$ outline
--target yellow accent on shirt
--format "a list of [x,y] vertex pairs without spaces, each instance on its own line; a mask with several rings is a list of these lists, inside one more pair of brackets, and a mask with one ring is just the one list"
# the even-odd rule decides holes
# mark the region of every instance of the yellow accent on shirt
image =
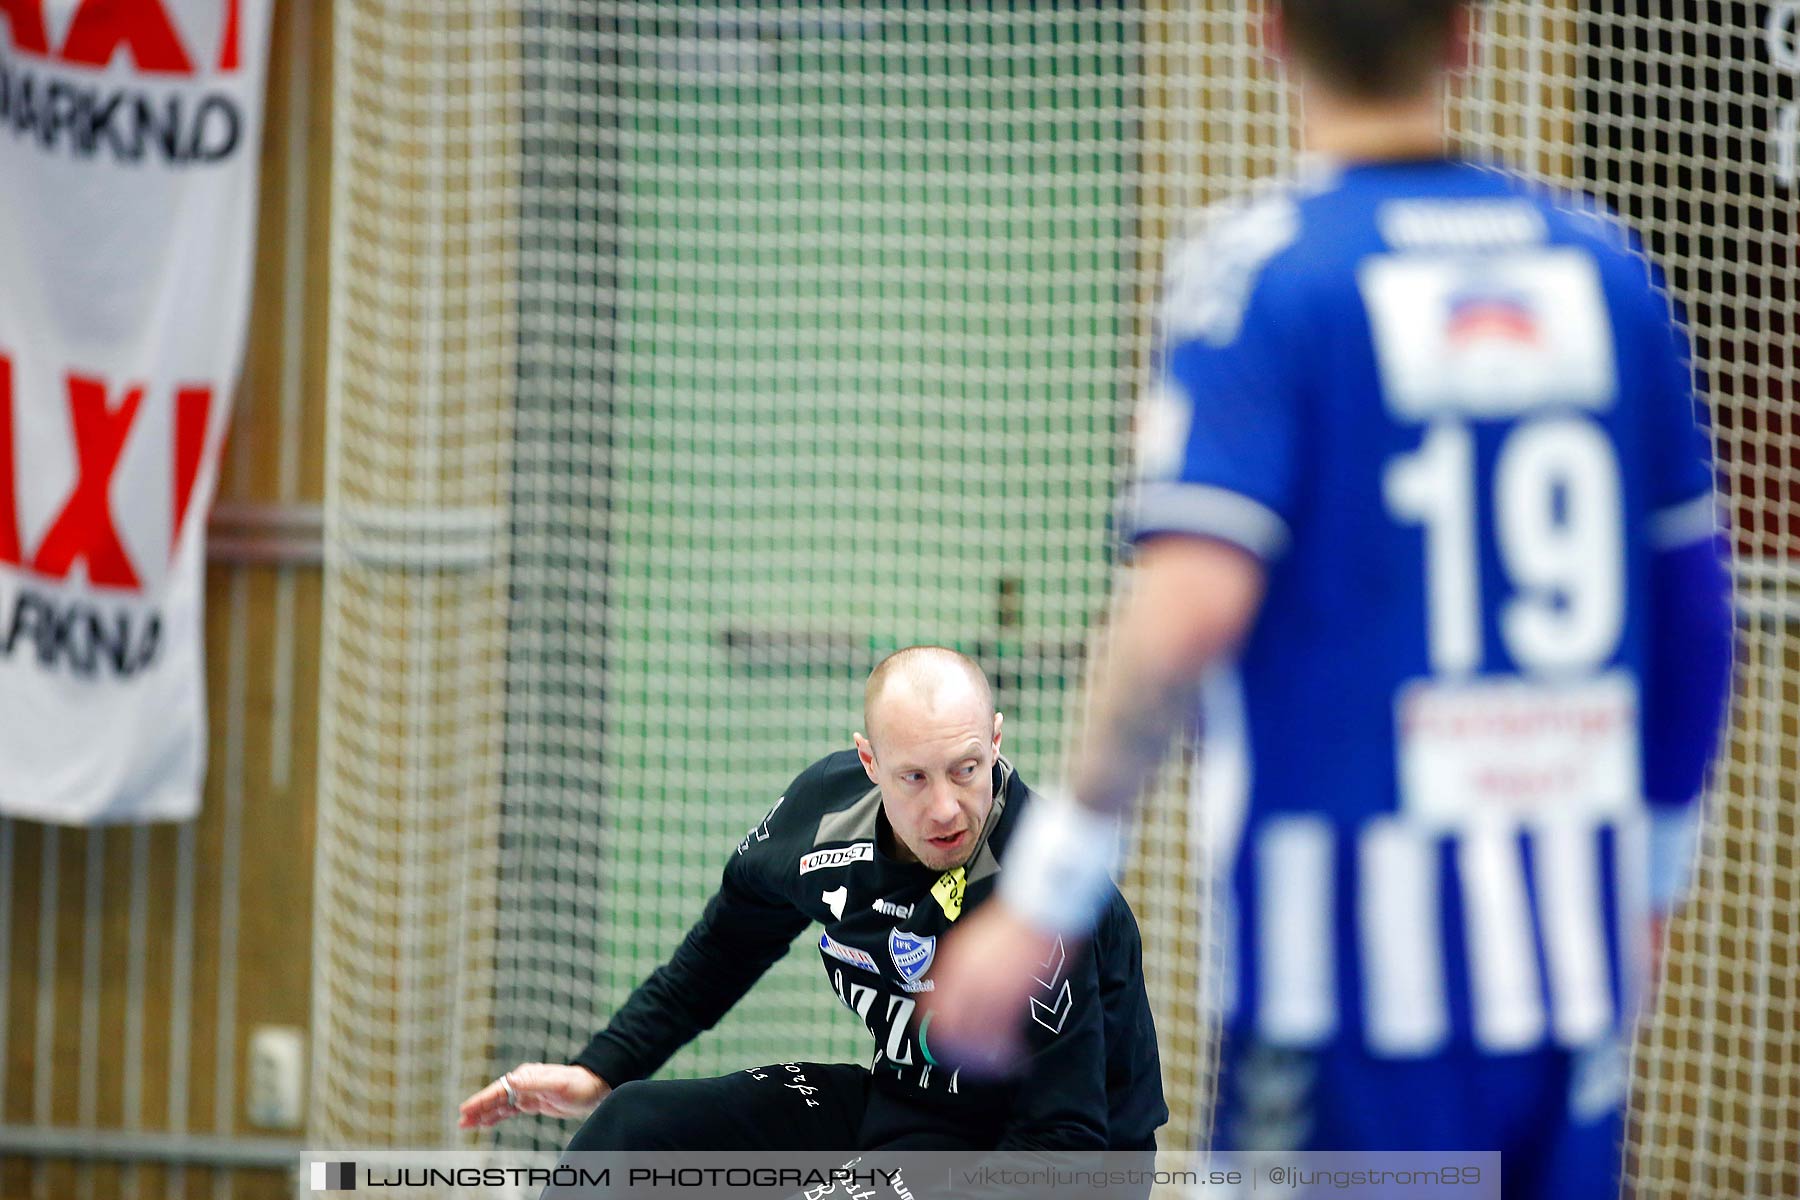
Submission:
[[931,888],[931,894],[950,921],[954,922],[961,914],[966,881],[965,868],[961,866],[941,875]]

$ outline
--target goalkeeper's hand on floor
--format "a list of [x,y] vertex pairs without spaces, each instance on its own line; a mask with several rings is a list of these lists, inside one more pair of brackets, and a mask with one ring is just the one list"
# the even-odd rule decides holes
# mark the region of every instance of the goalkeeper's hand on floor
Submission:
[[459,1129],[489,1128],[520,1113],[565,1118],[585,1118],[611,1093],[612,1087],[585,1067],[544,1063],[524,1063],[466,1098],[459,1107]]

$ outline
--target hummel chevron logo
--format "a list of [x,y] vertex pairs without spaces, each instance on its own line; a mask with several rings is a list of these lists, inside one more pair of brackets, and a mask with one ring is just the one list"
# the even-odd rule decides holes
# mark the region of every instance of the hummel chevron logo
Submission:
[[1034,978],[1049,999],[1031,996],[1030,1007],[1032,1020],[1054,1034],[1059,1034],[1073,1008],[1071,984],[1063,975],[1067,962],[1066,946],[1059,935],[1049,956],[1040,964]]
[[1066,948],[1062,937],[1058,936],[1048,958],[1041,963],[1034,977],[1044,989],[1054,989],[1060,980],[1067,961]]

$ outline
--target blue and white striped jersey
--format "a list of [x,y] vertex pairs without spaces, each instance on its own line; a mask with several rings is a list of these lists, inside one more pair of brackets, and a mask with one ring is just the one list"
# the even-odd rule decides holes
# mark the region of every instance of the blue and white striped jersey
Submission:
[[1652,556],[1714,535],[1711,460],[1696,418],[1684,335],[1624,229],[1606,215],[1477,164],[1435,160],[1355,165],[1219,213],[1171,255],[1162,311],[1160,381],[1139,413],[1140,481],[1130,510],[1134,538],[1187,533],[1235,542],[1267,564],[1267,597],[1234,670],[1209,682],[1203,789],[1230,868],[1227,1002],[1231,1016],[1277,1044],[1306,1045],[1360,1032],[1375,1054],[1413,1056],[1460,1044],[1494,1052],[1589,1043],[1615,1031],[1630,1011],[1648,943],[1643,731]]

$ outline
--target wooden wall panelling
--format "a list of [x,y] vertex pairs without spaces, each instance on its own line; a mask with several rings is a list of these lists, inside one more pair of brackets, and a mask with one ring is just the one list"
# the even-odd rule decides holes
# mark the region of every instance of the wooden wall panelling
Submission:
[[[0,955],[6,966],[0,1119],[7,1125],[194,1133],[239,1138],[300,1137],[254,1128],[244,1114],[248,1033],[259,1024],[307,1026],[321,581],[317,567],[213,562],[208,566],[206,630],[211,757],[202,814],[193,825],[76,831],[11,821],[0,828]],[[251,514],[268,505],[317,505],[323,485],[331,6],[322,0],[276,0],[264,139],[252,317],[243,382],[233,410],[218,503]],[[0,1197],[288,1197],[293,1183],[285,1170],[61,1160],[16,1154],[0,1158]]]

